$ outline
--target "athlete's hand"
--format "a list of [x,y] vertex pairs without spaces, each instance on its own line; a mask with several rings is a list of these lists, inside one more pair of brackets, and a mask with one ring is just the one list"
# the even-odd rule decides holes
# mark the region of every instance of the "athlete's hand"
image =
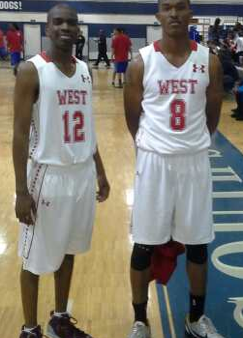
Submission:
[[108,181],[105,175],[98,175],[97,179],[98,187],[99,189],[97,193],[96,198],[99,202],[103,202],[104,201],[108,198],[110,190],[109,182]]
[[28,225],[32,225],[35,223],[36,217],[36,207],[35,202],[33,198],[29,193],[24,193],[26,194],[17,194],[16,197],[16,201],[15,208],[16,216],[22,224],[23,223],[24,223]]

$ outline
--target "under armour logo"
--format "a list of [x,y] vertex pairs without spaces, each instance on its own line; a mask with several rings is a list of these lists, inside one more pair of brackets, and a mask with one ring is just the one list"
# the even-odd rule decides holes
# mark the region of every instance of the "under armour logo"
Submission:
[[48,201],[44,201],[46,200],[42,199],[41,204],[46,206],[49,207],[50,206],[50,202]]
[[84,76],[83,74],[81,75],[82,81],[83,82],[85,83],[87,80],[88,83],[92,82],[90,81],[90,77],[88,76]]
[[199,66],[195,64],[193,64],[193,72],[196,72],[194,73],[198,72],[205,73],[205,70],[206,66],[205,65],[201,65]]

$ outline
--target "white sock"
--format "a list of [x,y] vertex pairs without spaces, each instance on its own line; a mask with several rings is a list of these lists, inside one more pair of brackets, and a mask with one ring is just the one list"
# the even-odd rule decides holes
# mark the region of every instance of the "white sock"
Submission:
[[61,316],[66,315],[69,313],[65,312],[55,312],[55,310],[53,315],[59,317],[63,317]]
[[24,327],[24,331],[29,333],[33,332],[31,331],[37,328],[37,326],[33,327],[28,328],[30,327],[27,328],[25,325]]

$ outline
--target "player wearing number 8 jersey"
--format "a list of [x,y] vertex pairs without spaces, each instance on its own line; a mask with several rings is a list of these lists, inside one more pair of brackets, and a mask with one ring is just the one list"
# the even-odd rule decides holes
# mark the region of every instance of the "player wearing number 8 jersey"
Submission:
[[90,336],[76,327],[67,311],[67,304],[74,262],[74,255],[86,251],[90,248],[95,209],[96,177],[99,189],[96,197],[101,203],[109,196],[109,186],[97,147],[92,112],[92,80],[86,64],[72,57],[72,48],[77,39],[78,27],[77,12],[67,5],[57,5],[48,12],[47,33],[52,45],[48,51],[34,57],[19,68],[15,90],[15,104],[13,154],[16,180],[16,215],[20,222],[19,254],[23,260],[21,275],[21,283],[22,299],[25,322],[19,338],[42,338],[42,332],[37,320],[38,276],[45,273],[54,272],[55,280],[55,309],[52,313],[47,329],[48,336],[55,338],[90,338]]
[[189,40],[188,27],[192,13],[189,0],[160,0],[157,17],[163,29],[163,38],[140,50],[138,57],[130,64],[127,73],[124,95],[125,112],[128,128],[134,140],[137,150],[137,158],[132,219],[132,234],[135,242],[131,259],[131,280],[135,321],[129,338],[150,338],[150,330],[146,312],[150,274],[151,257],[156,246],[167,242],[172,239],[186,245],[187,266],[190,288],[190,308],[185,325],[186,337],[222,338],[210,320],[204,314],[207,272],[207,246],[214,238],[212,215],[212,187],[210,166],[208,156],[208,148],[210,144],[210,136],[216,129],[219,118],[222,99],[222,71],[217,57],[210,55],[208,49]]

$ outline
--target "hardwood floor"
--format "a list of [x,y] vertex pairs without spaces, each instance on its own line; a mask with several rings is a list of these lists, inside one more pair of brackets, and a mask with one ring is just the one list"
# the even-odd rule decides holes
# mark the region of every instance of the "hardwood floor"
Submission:
[[[133,318],[129,277],[129,264],[132,245],[129,233],[131,211],[134,165],[134,151],[132,141],[127,131],[124,120],[122,90],[111,86],[112,70],[94,70],[94,107],[99,147],[104,161],[111,187],[111,194],[109,199],[106,203],[97,205],[97,209],[92,249],[89,253],[76,258],[75,271],[69,304],[73,314],[79,321],[82,328],[96,337],[103,338],[126,337],[131,325]],[[17,257],[18,225],[14,212],[14,178],[11,153],[13,112],[12,102],[14,83],[14,78],[10,69],[0,69],[0,206],[0,337],[9,338],[18,337],[23,320],[21,307],[19,281],[20,261]],[[234,106],[234,101],[225,100],[220,125],[220,129],[231,142],[243,152],[243,122],[238,122],[230,118],[230,111]],[[53,308],[54,300],[53,281],[52,276],[43,276],[41,279],[39,299],[39,323],[45,326],[48,320],[49,312]],[[156,292],[153,284],[150,292],[149,315],[154,337],[161,337],[162,333]]]

